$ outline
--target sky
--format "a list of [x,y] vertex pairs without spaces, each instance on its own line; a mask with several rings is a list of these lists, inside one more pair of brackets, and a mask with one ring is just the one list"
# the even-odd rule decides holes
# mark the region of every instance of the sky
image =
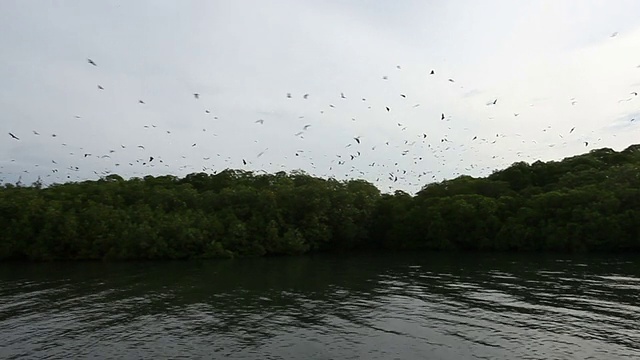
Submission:
[[528,162],[557,160],[605,147],[619,151],[640,141],[640,2],[634,0],[578,1],[522,1],[501,0],[393,1],[286,0],[262,1],[126,1],[2,0],[0,8],[0,183],[31,183],[39,179],[46,185],[97,179],[115,173],[125,178],[166,175],[184,176],[195,172],[217,173],[227,168],[270,173],[299,170],[324,178],[368,180],[384,192],[399,190],[415,193],[426,184],[465,175],[481,177],[520,161]]

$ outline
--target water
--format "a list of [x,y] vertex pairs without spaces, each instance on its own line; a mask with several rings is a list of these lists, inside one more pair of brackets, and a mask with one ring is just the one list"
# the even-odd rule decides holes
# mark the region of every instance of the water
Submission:
[[640,269],[631,256],[596,256],[564,257],[535,255],[398,255],[281,258],[226,261],[151,263],[0,264],[0,359],[31,358],[43,359],[100,358],[351,359],[609,359],[640,358]]

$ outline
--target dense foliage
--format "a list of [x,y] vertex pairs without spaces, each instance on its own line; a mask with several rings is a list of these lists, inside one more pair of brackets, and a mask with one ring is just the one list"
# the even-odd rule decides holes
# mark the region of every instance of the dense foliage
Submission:
[[415,197],[400,191],[393,194],[383,194],[371,184],[361,180],[341,181],[316,178],[298,172],[257,175],[250,172],[227,170],[215,175],[196,173],[181,179],[171,176],[125,179],[113,174],[100,180],[43,187],[6,185],[0,188],[0,259],[52,260],[57,259],[172,259],[295,254],[332,251],[429,249],[436,250],[583,251],[624,251],[640,249],[640,145],[634,145],[619,153],[605,148],[558,162],[516,163],[485,178],[462,177],[425,186]]

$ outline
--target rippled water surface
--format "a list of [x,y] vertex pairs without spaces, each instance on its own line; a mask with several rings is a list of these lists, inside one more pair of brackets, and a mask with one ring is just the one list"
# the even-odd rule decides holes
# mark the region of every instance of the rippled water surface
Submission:
[[634,256],[601,256],[559,257],[536,255],[467,255],[430,254],[415,255],[315,257],[193,262],[146,263],[0,264],[0,358],[204,358],[255,359],[640,359],[640,269]]

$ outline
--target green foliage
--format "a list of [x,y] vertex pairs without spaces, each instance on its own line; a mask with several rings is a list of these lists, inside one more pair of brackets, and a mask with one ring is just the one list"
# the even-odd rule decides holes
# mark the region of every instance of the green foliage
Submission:
[[478,179],[467,176],[427,185],[415,197],[398,190],[393,194],[383,194],[371,184],[363,180],[340,181],[316,178],[301,172],[256,175],[246,171],[226,170],[215,175],[196,173],[181,179],[171,176],[124,179],[116,174],[99,180],[42,187],[39,183],[28,186],[4,185],[0,190],[0,259],[35,260],[74,260],[226,258],[241,256],[269,256],[338,251],[375,250],[568,251],[636,251],[640,249],[640,145],[634,145],[620,152],[604,148],[557,162],[517,163],[506,169]]

